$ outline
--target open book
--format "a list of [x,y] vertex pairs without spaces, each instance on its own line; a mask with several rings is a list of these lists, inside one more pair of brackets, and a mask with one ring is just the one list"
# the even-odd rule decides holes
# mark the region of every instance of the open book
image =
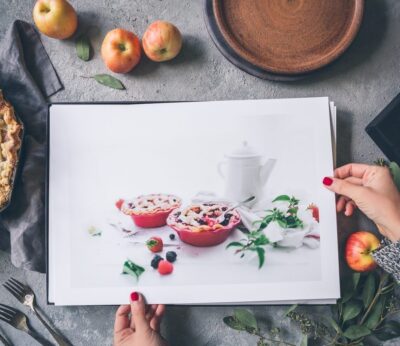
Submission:
[[143,293],[149,303],[184,304],[251,304],[334,303],[340,296],[335,196],[321,185],[323,177],[332,175],[335,161],[336,109],[326,96],[317,98],[139,104],[52,104],[49,111],[48,208],[48,302],[58,305],[124,304],[133,290]]

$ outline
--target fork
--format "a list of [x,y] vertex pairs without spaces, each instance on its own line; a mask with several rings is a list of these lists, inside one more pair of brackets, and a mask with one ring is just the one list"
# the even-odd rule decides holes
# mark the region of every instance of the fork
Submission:
[[1,334],[0,335],[0,343],[3,343],[4,346],[11,346],[10,344],[5,337]]
[[70,344],[64,337],[51,327],[47,321],[44,318],[38,311],[37,306],[35,300],[35,295],[33,291],[29,286],[25,285],[14,278],[10,278],[7,282],[2,285],[18,300],[23,304],[29,307],[36,315],[40,321],[46,328],[56,341],[59,346],[70,346]]
[[[40,344],[44,346],[50,345],[44,341],[40,336],[29,327],[27,317],[21,312],[9,306],[0,303],[0,320],[4,321],[15,328],[28,334],[33,338]],[[9,345],[6,340],[5,345]]]

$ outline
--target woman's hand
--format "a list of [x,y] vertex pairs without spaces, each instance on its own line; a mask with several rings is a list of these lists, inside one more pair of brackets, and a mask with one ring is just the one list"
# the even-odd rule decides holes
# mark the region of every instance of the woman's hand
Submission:
[[361,164],[349,164],[336,169],[333,178],[327,177],[323,178],[323,184],[330,190],[336,192],[339,196],[337,203],[337,212],[343,211],[348,216],[352,215],[356,206],[368,217],[376,223],[381,234],[389,239],[393,242],[400,240],[400,194],[393,180],[388,168],[384,167]]
[[165,309],[165,305],[145,305],[144,299],[142,295],[134,291],[131,295],[131,301],[130,305],[122,305],[117,309],[114,328],[114,346],[164,346],[168,345],[167,343],[160,334],[160,325]]

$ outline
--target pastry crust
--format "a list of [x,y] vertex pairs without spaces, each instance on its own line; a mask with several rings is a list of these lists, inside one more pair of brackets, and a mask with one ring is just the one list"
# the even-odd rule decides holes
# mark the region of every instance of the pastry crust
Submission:
[[8,203],[11,196],[13,180],[18,160],[18,156],[21,145],[21,137],[22,125],[19,124],[14,112],[12,105],[4,99],[2,92],[0,91],[0,209]]
[[165,194],[151,194],[139,196],[132,200],[124,201],[121,207],[121,211],[127,215],[151,215],[162,212],[163,213],[173,210],[177,208],[181,205],[181,199],[177,196]]
[[[196,204],[190,205],[182,210],[177,210],[172,212],[167,221],[167,224],[175,229],[193,232],[217,231],[231,228],[240,222],[240,217],[236,210],[227,211],[229,206],[216,203],[203,203],[201,204]],[[222,214],[224,216],[222,222],[216,222]]]

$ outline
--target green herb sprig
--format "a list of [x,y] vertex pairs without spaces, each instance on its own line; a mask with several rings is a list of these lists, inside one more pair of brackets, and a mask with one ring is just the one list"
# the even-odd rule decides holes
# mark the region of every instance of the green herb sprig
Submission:
[[144,268],[136,264],[132,261],[128,259],[128,260],[125,261],[123,265],[123,269],[122,273],[125,274],[127,274],[133,276],[138,280],[145,270]]
[[263,230],[272,222],[277,222],[281,228],[286,229],[302,228],[304,224],[302,220],[298,217],[299,203],[299,199],[285,195],[280,195],[271,202],[287,202],[287,207],[283,210],[276,208],[266,210],[266,215],[261,220],[255,221],[253,225],[258,227],[255,230],[245,233],[246,238],[228,244],[225,248],[237,247],[235,254],[240,254],[241,259],[248,252],[256,252],[258,257],[259,267],[260,268],[265,264],[265,246],[271,244],[270,240],[264,235]]

